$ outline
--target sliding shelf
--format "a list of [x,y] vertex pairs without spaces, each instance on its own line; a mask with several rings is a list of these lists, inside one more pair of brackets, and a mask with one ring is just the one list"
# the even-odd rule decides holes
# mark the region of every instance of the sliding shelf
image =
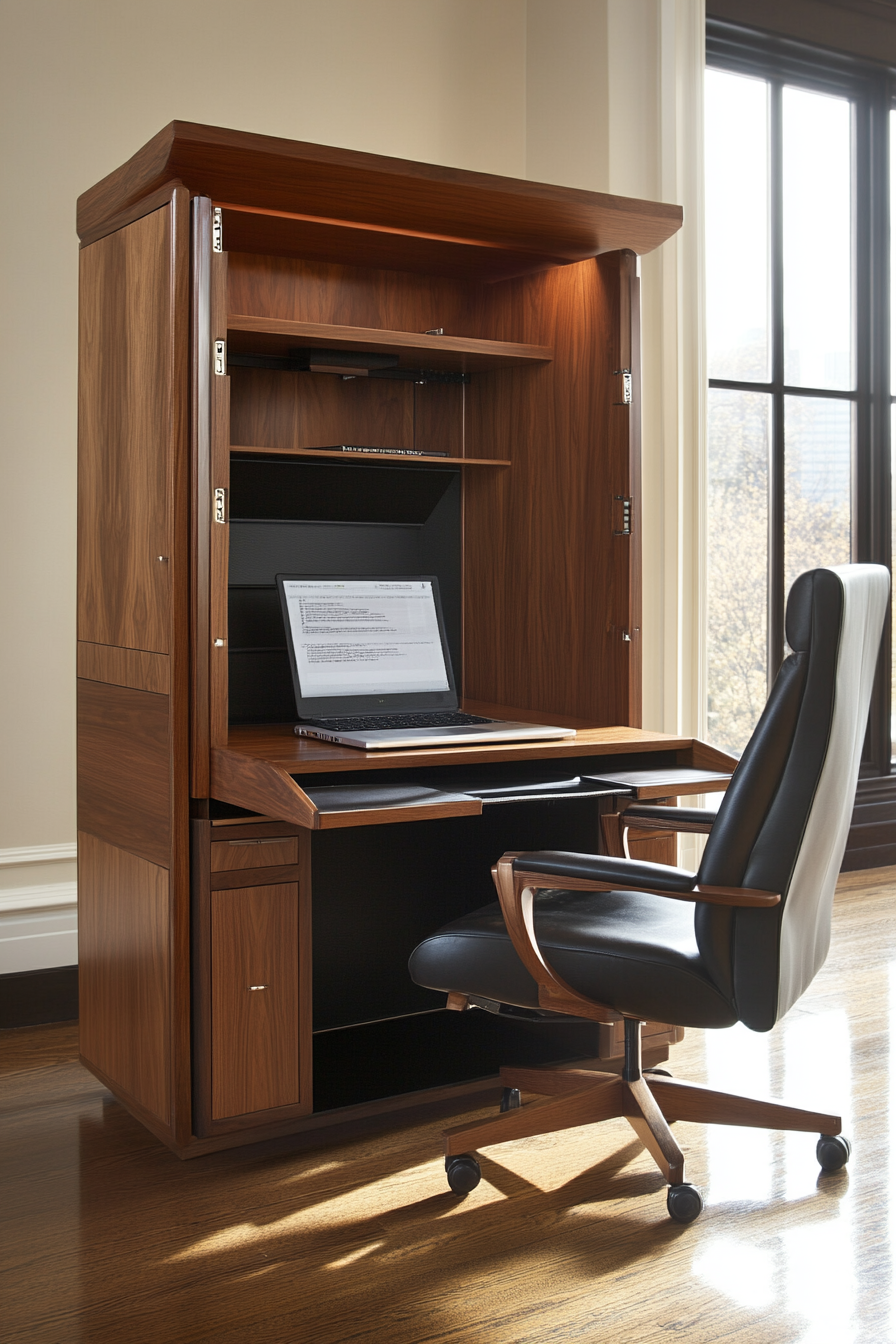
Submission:
[[397,356],[399,368],[423,367],[437,371],[468,373],[513,367],[537,366],[550,362],[554,356],[552,347],[485,340],[476,338],[395,331],[232,314],[228,318],[228,349],[229,353],[288,357],[290,350],[299,347],[367,351]]
[[512,466],[510,459],[491,459],[421,454],[408,454],[384,452],[350,452],[295,448],[286,449],[262,446],[230,445],[230,452],[236,454],[273,455],[317,459],[339,459],[344,461],[372,463],[381,462],[430,465],[492,467],[504,468]]

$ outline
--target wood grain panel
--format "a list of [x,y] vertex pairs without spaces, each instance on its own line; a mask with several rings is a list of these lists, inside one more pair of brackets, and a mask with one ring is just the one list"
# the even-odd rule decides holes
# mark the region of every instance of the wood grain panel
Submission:
[[110,234],[117,232],[130,224],[169,203],[175,191],[184,185],[177,179],[172,179],[145,197],[135,202],[118,213],[97,222],[96,226],[79,235],[82,249]]
[[254,868],[298,863],[298,837],[258,837],[260,838],[216,841],[211,844],[211,873]]
[[[446,452],[453,458],[466,458],[465,427],[465,406],[466,386],[431,382],[414,387],[414,447],[425,452],[434,451]],[[488,445],[480,443],[477,447],[484,457],[491,457]]]
[[224,203],[223,223],[226,246],[231,251],[373,266],[399,268],[404,271],[464,279],[476,278],[489,283],[550,266],[554,259],[520,250],[483,246],[456,239],[440,240],[428,235],[414,235],[405,231],[397,232],[286,213],[252,210]]
[[439,327],[454,335],[481,336],[473,322],[475,311],[473,299],[481,287],[428,276],[399,274],[394,271],[347,265],[327,265],[289,258],[229,253],[228,311],[277,319],[420,333]]
[[111,845],[89,833],[79,831],[79,974],[81,1053],[85,1063],[100,1070],[117,1087],[166,1125],[171,1125],[171,991],[169,874],[165,869]]
[[77,652],[77,671],[80,678],[113,684],[164,695],[169,693],[169,659],[167,655],[150,653],[132,649],[125,649],[79,641]]
[[335,375],[285,372],[233,367],[231,371],[231,439],[233,443],[292,450],[298,448],[352,443],[366,446],[410,448],[414,443],[414,385],[407,382],[358,378],[345,382]]
[[318,816],[317,809],[288,772],[278,765],[256,757],[226,749],[212,749],[210,763],[212,797],[261,814],[313,829],[317,826]]
[[191,1131],[190,988],[189,804],[190,794],[190,632],[191,628],[190,575],[190,431],[191,409],[190,364],[190,193],[180,185],[174,190],[170,209],[172,233],[170,283],[171,296],[170,443],[168,502],[171,535],[169,573],[169,615],[171,648],[169,750],[172,824],[170,869],[172,900],[170,939],[172,962],[172,1030],[174,1126],[177,1142],[188,1142]]
[[248,868],[232,871],[220,871],[211,873],[209,887],[212,891],[229,890],[241,887],[250,887],[294,882],[299,874],[297,864],[294,862],[280,866]]
[[80,324],[78,611],[79,638],[89,642],[165,653],[169,651],[169,585],[170,581],[172,434],[174,428],[173,379],[175,349],[171,207],[166,206],[81,251]]
[[214,892],[211,897],[212,1019],[212,1118],[220,1119],[299,1103],[298,883]]
[[586,719],[595,725],[628,723],[630,712],[629,644],[624,637],[631,625],[630,537],[614,536],[615,496],[629,495],[629,408],[616,404],[620,273],[618,258],[604,258],[503,285],[503,304],[495,302],[489,318],[493,335],[502,336],[510,326],[518,337],[554,346],[555,361],[538,369],[481,374],[468,388],[468,451],[477,453],[480,441],[497,454],[514,459],[511,472],[467,474],[464,498],[464,697]]
[[169,697],[83,679],[78,681],[78,825],[83,830],[166,869],[171,864],[171,796],[169,752]]
[[627,839],[629,854],[631,858],[640,861],[661,863],[673,866],[677,865],[677,841],[675,835],[642,837],[633,831],[629,831]]

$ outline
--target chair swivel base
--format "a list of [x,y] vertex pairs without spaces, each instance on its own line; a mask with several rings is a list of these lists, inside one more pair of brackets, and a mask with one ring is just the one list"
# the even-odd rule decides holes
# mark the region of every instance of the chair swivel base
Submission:
[[[651,1072],[630,1079],[585,1068],[513,1067],[500,1069],[504,1098],[500,1114],[452,1127],[444,1132],[447,1174],[450,1187],[458,1194],[468,1194],[479,1182],[479,1164],[472,1149],[508,1141],[550,1133],[611,1118],[626,1118],[668,1182],[667,1210],[677,1222],[691,1223],[704,1207],[700,1192],[685,1180],[685,1159],[668,1125],[675,1120],[821,1133],[816,1152],[820,1164],[826,1172],[838,1169],[849,1159],[849,1142],[840,1136],[841,1120],[836,1116],[795,1108],[780,1103],[737,1096]],[[513,1092],[535,1092],[541,1099],[520,1105]]]

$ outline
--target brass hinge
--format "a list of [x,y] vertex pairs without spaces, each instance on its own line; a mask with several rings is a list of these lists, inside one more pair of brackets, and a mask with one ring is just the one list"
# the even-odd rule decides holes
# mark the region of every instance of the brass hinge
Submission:
[[222,209],[216,206],[213,210],[212,229],[212,246],[213,252],[219,253],[223,252],[223,226]]
[[214,522],[221,524],[226,524],[227,520],[227,489],[218,487],[214,491]]
[[614,527],[614,536],[626,536],[631,535],[632,527],[632,498],[619,495],[615,495],[614,499],[615,509],[614,507],[615,520],[622,525]]
[[214,370],[215,374],[221,376],[226,375],[227,369],[226,340],[216,340],[214,343]]
[[623,380],[623,397],[622,402],[613,402],[617,405],[631,405],[633,398],[633,393],[632,374],[630,369],[618,369],[614,371],[614,376],[621,376]]

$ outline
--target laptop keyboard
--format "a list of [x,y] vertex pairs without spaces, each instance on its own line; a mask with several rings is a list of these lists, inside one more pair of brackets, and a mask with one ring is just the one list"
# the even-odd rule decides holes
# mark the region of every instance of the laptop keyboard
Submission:
[[439,728],[453,726],[471,726],[489,723],[495,720],[455,711],[432,711],[420,713],[343,717],[314,720],[310,719],[302,720],[303,724],[339,731],[395,730]]

